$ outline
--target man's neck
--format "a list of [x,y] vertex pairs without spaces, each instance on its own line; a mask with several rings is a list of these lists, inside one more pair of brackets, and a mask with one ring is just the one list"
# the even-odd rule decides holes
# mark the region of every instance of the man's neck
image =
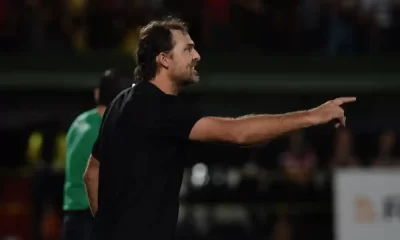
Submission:
[[160,90],[166,94],[171,95],[178,95],[179,91],[180,93],[180,88],[170,80],[168,78],[160,76],[158,76],[151,80],[150,82],[160,89]]
[[106,106],[100,105],[96,108],[98,114],[99,114],[102,118],[104,114],[106,109]]

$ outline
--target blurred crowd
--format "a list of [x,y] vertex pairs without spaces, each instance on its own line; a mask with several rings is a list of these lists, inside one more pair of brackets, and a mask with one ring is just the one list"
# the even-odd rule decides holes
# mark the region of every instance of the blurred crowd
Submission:
[[[397,137],[395,131],[387,130],[373,137],[354,136],[349,128],[343,128],[334,132],[333,138],[313,135],[302,131],[292,133],[267,145],[251,149],[244,149],[231,146],[223,146],[195,144],[188,151],[192,161],[187,163],[181,190],[181,205],[178,234],[179,239],[241,239],[302,240],[317,236],[322,239],[333,239],[333,208],[332,173],[337,168],[391,168],[400,167]],[[29,201],[32,207],[29,212],[32,219],[29,225],[35,240],[49,239],[57,239],[62,211],[62,188],[64,181],[63,171],[65,158],[65,134],[61,132],[55,133],[52,128],[51,133],[45,130],[32,132],[26,144],[25,159],[18,168],[23,169],[27,166],[37,170],[28,178],[29,184],[17,186],[21,192],[25,191],[25,201]],[[10,197],[8,189],[17,187],[11,184],[0,195],[0,201]]]
[[[268,55],[318,55],[327,56],[350,55],[388,55],[400,53],[400,0],[394,0],[45,0],[0,0],[0,54],[52,54],[85,53],[104,51],[131,55],[135,51],[139,28],[150,20],[171,14],[188,21],[192,37],[201,51],[219,53],[256,51]],[[307,132],[296,132],[263,146],[252,149],[241,149],[231,146],[217,146],[193,145],[188,153],[193,161],[187,164],[181,191],[182,204],[180,213],[178,235],[180,239],[269,239],[274,240],[333,239],[332,208],[332,171],[338,168],[365,168],[400,167],[399,147],[395,131],[389,129],[380,133],[366,136],[347,128],[335,131],[334,136]],[[0,183],[0,211],[0,239],[17,230],[38,240],[57,239],[62,211],[62,191],[64,180],[65,150],[65,130],[72,121],[60,113],[67,110],[55,105],[64,123],[55,123],[50,120],[35,125],[1,131],[0,145],[4,146],[0,170]],[[81,103],[79,99],[74,102],[80,109],[90,105]],[[74,104],[65,102],[63,108]],[[4,104],[15,104],[6,100]]]
[[262,50],[267,54],[320,54],[325,55],[360,54],[391,54],[399,51],[400,29],[400,2],[396,0],[193,0],[189,1],[183,0],[62,0],[58,1],[46,0],[0,0],[0,52],[25,52],[48,53],[64,51],[84,52],[88,51],[109,50],[129,54],[133,53],[136,46],[139,27],[150,20],[171,14],[187,21],[191,29],[191,34],[201,50],[214,51],[227,51]]

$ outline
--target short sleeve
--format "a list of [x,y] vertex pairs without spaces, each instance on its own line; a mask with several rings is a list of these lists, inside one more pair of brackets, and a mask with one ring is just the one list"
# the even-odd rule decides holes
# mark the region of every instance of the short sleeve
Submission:
[[104,125],[107,118],[109,108],[107,108],[103,116],[102,121],[97,138],[94,143],[92,149],[92,153],[91,155],[99,161],[100,161],[101,157],[102,145],[104,141]]
[[161,124],[162,124],[161,128],[162,134],[167,136],[174,137],[182,139],[189,139],[191,131],[194,126],[200,119],[204,117],[203,113],[200,109],[192,107],[184,106],[180,106],[178,107],[170,108],[169,111],[165,112],[162,117],[163,119]]
[[100,133],[93,145],[92,152],[92,156],[98,160],[99,162],[100,160]]

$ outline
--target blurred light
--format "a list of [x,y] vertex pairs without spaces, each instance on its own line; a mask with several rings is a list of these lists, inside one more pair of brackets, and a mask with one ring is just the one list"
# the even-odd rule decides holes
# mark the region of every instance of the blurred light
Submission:
[[7,236],[1,239],[8,240],[20,240],[20,238],[13,236]]
[[64,171],[65,170],[66,154],[66,134],[64,133],[58,133],[55,140],[55,146],[53,162],[53,168],[56,170],[60,171],[60,170]]
[[257,165],[256,164],[252,162],[249,162],[245,164],[244,167],[243,172],[244,170],[244,175],[247,177],[256,177],[258,173],[258,169],[259,170]]
[[181,224],[185,219],[187,215],[187,209],[184,205],[180,204],[179,206],[178,219],[178,224]]
[[223,168],[221,167],[217,167],[213,169],[212,174],[212,180],[213,184],[218,186],[222,185],[227,181],[225,172]]
[[250,221],[249,216],[249,212],[243,206],[237,205],[219,205],[214,209],[213,214],[214,219],[217,223],[222,224],[241,223],[241,225],[245,225],[249,224]]
[[236,188],[240,182],[241,181],[241,177],[238,170],[233,168],[232,168],[228,170],[227,177],[227,183],[229,188]]
[[106,70],[104,74],[104,75],[108,77],[109,76],[111,75],[112,71],[110,70]]
[[42,133],[38,132],[33,132],[29,137],[26,155],[27,155],[28,162],[34,165],[40,162],[41,157],[40,155],[42,150],[43,144],[43,137]]
[[314,182],[316,186],[320,188],[324,187],[324,186],[327,181],[327,177],[325,173],[323,172],[317,172],[319,173],[315,174],[314,178]]
[[185,197],[187,195],[188,191],[189,179],[190,173],[188,169],[186,169],[185,168],[184,173],[181,186],[180,193],[180,197]]
[[194,187],[201,187],[208,183],[208,179],[209,181],[208,172],[208,167],[203,163],[197,163],[192,169],[191,182]]
[[259,172],[258,176],[259,186],[259,190],[262,191],[268,191],[269,188],[272,180],[272,176],[271,175],[268,171],[264,169],[260,169]]
[[194,223],[196,227],[202,235],[206,235],[208,233],[210,226],[209,215],[210,209],[206,206],[208,205],[197,204],[192,207],[192,211],[194,222]]

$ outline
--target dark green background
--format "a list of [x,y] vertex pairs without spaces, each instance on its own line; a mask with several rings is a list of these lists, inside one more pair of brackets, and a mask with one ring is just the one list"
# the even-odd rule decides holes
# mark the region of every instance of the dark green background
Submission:
[[[199,68],[202,77],[201,84],[190,89],[194,91],[207,92],[215,91],[220,92],[260,92],[270,91],[311,93],[312,92],[350,92],[378,93],[387,92],[396,93],[400,87],[400,69],[398,65],[397,57],[346,57],[338,58],[316,57],[277,57],[259,56],[255,54],[236,54],[204,54]],[[0,88],[5,89],[58,89],[81,90],[89,89],[94,87],[100,74],[107,68],[114,67],[121,69],[128,75],[132,73],[135,64],[132,56],[125,56],[103,52],[84,55],[61,54],[34,56],[0,56]]]

